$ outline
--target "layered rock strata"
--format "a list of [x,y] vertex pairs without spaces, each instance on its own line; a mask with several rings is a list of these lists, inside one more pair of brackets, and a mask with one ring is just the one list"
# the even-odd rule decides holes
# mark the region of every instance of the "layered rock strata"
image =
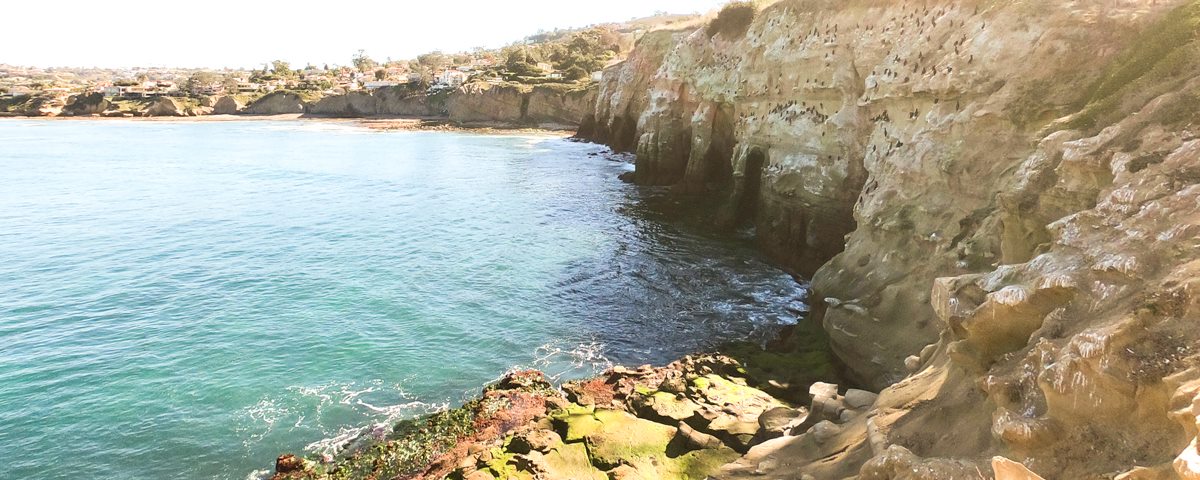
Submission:
[[1197,478],[1195,378],[1200,374],[1200,271],[1200,142],[1196,137],[1200,108],[1200,49],[1195,42],[1200,8],[1195,2],[1072,1],[1051,3],[823,1],[795,1],[771,4],[737,39],[698,31],[660,32],[643,40],[629,61],[606,71],[595,110],[580,135],[637,153],[636,183],[670,186],[683,197],[719,204],[710,214],[719,226],[751,226],[762,248],[789,268],[814,276],[815,312],[847,374],[863,386],[884,390],[870,412],[840,426],[757,445],[715,478],[811,478],[928,479],[991,477],[1022,468],[1045,478]]

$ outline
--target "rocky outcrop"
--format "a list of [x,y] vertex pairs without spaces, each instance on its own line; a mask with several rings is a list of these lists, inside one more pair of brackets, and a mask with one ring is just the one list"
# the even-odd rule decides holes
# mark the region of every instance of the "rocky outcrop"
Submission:
[[110,103],[107,101],[102,93],[96,92],[95,93],[74,95],[69,97],[62,111],[62,115],[73,116],[98,115],[108,110]]
[[146,106],[142,113],[145,116],[171,116],[178,117],[187,115],[183,107],[171,97],[160,97],[155,99]]
[[300,95],[293,92],[277,91],[266,95],[254,101],[243,109],[242,113],[252,115],[270,115],[293,114],[301,114],[305,112],[307,107],[307,103]]
[[213,115],[234,115],[240,113],[244,107],[241,101],[232,96],[222,96],[215,101],[213,105]]
[[432,93],[403,86],[380,89],[373,93],[357,92],[326,97],[310,105],[306,111],[311,115],[352,118],[376,116],[410,116],[432,118],[443,118],[448,121],[468,125],[501,125],[567,128],[576,127],[590,111],[594,103],[595,89],[586,87],[546,86],[529,87],[523,86],[495,86],[484,83],[468,84],[458,90],[436,92]]
[[399,86],[398,87],[384,88],[378,90],[373,94],[377,101],[378,114],[382,115],[428,117],[439,117],[447,115],[445,104],[446,94],[429,95],[425,92],[419,91],[414,91],[410,88]]
[[596,88],[590,86],[586,88],[542,85],[534,87],[528,94],[528,101],[524,117],[521,123],[525,123],[537,125],[575,127],[579,126],[585,117],[591,116],[596,100]]
[[352,92],[344,95],[336,95],[325,97],[311,105],[309,109],[309,114],[342,117],[358,117],[379,115],[379,109],[377,98],[368,93],[362,92]]
[[633,152],[637,145],[638,122],[642,113],[648,109],[649,99],[648,92],[651,81],[663,64],[664,58],[686,32],[660,30],[648,33],[639,40],[636,47],[625,61],[605,71],[598,86],[596,106],[593,111],[585,115],[578,133],[579,138],[606,144],[618,152]]
[[61,114],[67,105],[68,98],[62,96],[49,94],[40,94],[36,95],[0,99],[0,112],[6,116],[56,116]]
[[390,435],[364,441],[331,462],[307,462],[289,454],[278,458],[275,479],[323,478],[330,472],[353,472],[378,478],[471,479],[545,478],[550,479],[706,479],[757,444],[848,421],[865,412],[875,395],[852,390],[842,397],[836,385],[817,383],[806,398],[806,406],[794,407],[759,388],[767,386],[746,371],[751,366],[720,355],[690,356],[665,367],[613,368],[597,378],[570,382],[560,390],[553,388],[540,372],[526,371],[510,373],[465,406],[420,421],[400,423]]
[[1200,373],[1200,301],[1196,290],[1200,277],[1200,144],[1195,140],[1200,68],[1195,29],[1200,3],[1099,0],[1041,4],[1036,13],[1021,4],[986,2],[895,3],[788,0],[770,5],[738,39],[699,31],[648,34],[628,61],[605,72],[594,115],[580,135],[637,153],[636,183],[671,186],[684,197],[717,204],[711,215],[720,226],[751,226],[761,247],[785,265],[813,276],[815,321],[822,324],[845,371],[859,383],[884,390],[868,413],[842,423],[757,445],[718,478],[802,478],[931,479],[1021,476],[1014,464],[1045,478],[1197,478],[1196,378]]

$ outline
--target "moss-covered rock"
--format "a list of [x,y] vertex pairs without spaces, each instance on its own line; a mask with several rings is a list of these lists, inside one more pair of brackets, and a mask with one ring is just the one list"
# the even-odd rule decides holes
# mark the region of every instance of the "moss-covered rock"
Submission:
[[636,417],[623,411],[602,410],[595,413],[595,417],[600,426],[584,438],[593,463],[601,468],[610,469],[624,463],[630,463],[659,456],[665,456],[668,446],[676,432],[676,428]]
[[561,444],[548,453],[544,455],[542,465],[545,470],[546,478],[554,478],[588,480],[604,480],[608,477],[601,471],[595,468],[590,461],[586,447],[583,443],[575,443],[571,444]]
[[672,420],[677,421],[691,418],[701,407],[686,397],[662,391],[657,391],[636,395],[631,401],[639,416],[662,421]]

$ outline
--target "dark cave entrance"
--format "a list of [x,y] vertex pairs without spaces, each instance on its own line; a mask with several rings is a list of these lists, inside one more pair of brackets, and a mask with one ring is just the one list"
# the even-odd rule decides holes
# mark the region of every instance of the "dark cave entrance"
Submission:
[[761,191],[763,172],[767,162],[766,153],[761,149],[756,147],[751,149],[747,156],[743,170],[742,189],[738,203],[737,213],[738,223],[745,224],[751,224],[755,222],[761,200]]

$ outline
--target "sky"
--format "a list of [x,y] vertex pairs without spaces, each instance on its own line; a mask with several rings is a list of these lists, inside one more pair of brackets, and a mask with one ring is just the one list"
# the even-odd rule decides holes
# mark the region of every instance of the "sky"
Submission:
[[3,1],[3,16],[9,19],[0,30],[0,63],[46,67],[123,67],[146,66],[167,67],[250,68],[280,58],[297,67],[307,64],[349,64],[353,54],[360,49],[376,60],[405,59],[434,50],[457,52],[479,47],[497,48],[542,30],[582,26],[651,15],[657,11],[676,13],[708,12],[728,0],[607,0],[593,1],[547,0],[425,0],[360,0],[321,2],[266,0],[209,0],[202,2],[127,0],[113,3],[90,0],[26,1]]

